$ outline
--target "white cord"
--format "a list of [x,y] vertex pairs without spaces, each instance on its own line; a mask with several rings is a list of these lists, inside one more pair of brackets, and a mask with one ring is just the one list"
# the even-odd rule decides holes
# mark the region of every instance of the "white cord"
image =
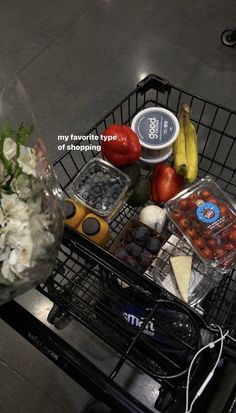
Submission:
[[228,334],[228,338],[234,342],[236,342],[236,339],[234,338],[229,335]]
[[[221,337],[218,339],[208,344],[200,349],[195,355],[190,364],[187,377],[186,392],[186,404],[185,413],[191,413],[194,404],[197,399],[202,393],[205,388],[213,376],[221,357],[223,349],[223,345],[225,337],[228,335],[229,331],[227,331],[224,335],[220,326],[217,326],[219,330]],[[208,348],[212,349],[218,342],[221,342],[220,348],[217,360],[213,368],[202,385],[197,392],[189,408],[189,393],[190,377],[192,368],[195,361],[201,352]]]

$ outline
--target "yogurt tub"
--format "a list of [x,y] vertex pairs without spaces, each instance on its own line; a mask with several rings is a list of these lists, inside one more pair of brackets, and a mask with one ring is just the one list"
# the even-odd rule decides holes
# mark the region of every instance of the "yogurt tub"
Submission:
[[150,107],[152,108],[147,108],[139,112],[133,119],[131,127],[137,135],[140,141],[142,149],[141,156],[141,161],[154,164],[162,161],[168,158],[172,152],[172,145],[178,136],[179,130],[179,125],[178,120],[169,110],[159,107]]

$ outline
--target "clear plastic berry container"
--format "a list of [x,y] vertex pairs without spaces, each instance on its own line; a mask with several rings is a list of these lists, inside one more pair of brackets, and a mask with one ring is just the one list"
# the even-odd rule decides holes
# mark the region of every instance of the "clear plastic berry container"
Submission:
[[236,266],[236,210],[232,201],[220,187],[215,182],[212,178],[208,177],[202,179],[194,185],[183,191],[166,203],[166,210],[169,218],[184,236],[198,255],[205,265],[212,267],[222,273],[228,272]]
[[73,181],[69,191],[71,196],[75,198],[79,202],[96,214],[105,218],[109,218],[119,211],[127,198],[131,182],[129,177],[112,165],[105,161],[100,159],[91,159],[82,169]]

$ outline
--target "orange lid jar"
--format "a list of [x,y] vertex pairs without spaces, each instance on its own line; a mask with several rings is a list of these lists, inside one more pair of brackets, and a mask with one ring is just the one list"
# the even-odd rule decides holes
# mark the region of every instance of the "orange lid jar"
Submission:
[[100,217],[92,213],[90,213],[86,215],[86,216],[80,224],[77,230],[82,234],[89,238],[93,241],[101,246],[105,246],[108,242],[110,238],[110,231],[108,223]]
[[64,208],[65,218],[64,223],[70,226],[75,229],[76,229],[85,217],[87,212],[85,208],[81,205],[72,199],[68,198],[64,200]]

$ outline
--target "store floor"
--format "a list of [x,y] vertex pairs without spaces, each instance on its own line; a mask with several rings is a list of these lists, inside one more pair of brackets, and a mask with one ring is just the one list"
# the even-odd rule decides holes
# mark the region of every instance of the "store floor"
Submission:
[[[236,109],[236,48],[225,48],[220,41],[220,33],[227,26],[236,26],[236,0],[177,0],[49,0],[44,2],[37,0],[0,0],[0,87],[7,79],[18,75],[23,82],[31,100],[42,135],[47,143],[52,161],[58,157],[57,136],[76,131],[81,134],[131,90],[147,73],[155,73],[167,79],[172,83],[232,108]],[[35,413],[39,412],[80,413],[89,398],[88,394],[4,323],[0,321],[0,413]],[[75,342],[84,354],[89,353],[94,362],[107,369],[114,360],[113,354],[107,354],[96,341],[91,346],[88,332],[77,324],[73,323],[61,333],[67,340]],[[142,399],[145,404],[152,406],[158,394],[158,387],[145,376],[135,375],[128,368],[120,380]],[[45,322],[51,303],[33,291],[23,296],[20,301]]]

